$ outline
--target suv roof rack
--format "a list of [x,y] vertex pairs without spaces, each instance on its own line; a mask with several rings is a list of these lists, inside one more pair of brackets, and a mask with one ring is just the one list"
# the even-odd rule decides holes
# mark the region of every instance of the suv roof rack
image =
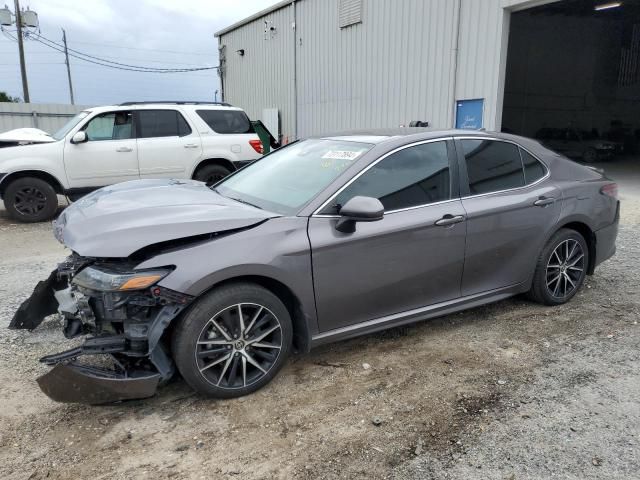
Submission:
[[134,105],[155,104],[165,104],[188,105],[210,105],[227,106],[231,107],[232,105],[228,103],[223,102],[201,101],[170,101],[162,100],[160,101],[129,101],[119,104],[119,106],[130,106]]

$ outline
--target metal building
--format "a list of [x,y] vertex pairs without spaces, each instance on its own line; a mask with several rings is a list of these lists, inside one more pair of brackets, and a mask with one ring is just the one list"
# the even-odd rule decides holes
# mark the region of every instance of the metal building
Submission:
[[[421,120],[436,128],[462,127],[495,130],[506,129],[530,135],[542,127],[560,127],[554,121],[581,123],[579,127],[587,130],[604,129],[611,122],[634,122],[622,108],[638,111],[640,69],[638,41],[640,37],[639,0],[612,1],[592,0],[286,0],[216,33],[220,52],[220,74],[225,101],[244,108],[252,118],[261,118],[286,141],[313,134],[350,129],[406,125]],[[585,62],[584,57],[609,58],[615,72],[601,62]],[[619,86],[614,82],[624,72],[625,81],[634,85]],[[631,107],[608,107],[632,99]]]

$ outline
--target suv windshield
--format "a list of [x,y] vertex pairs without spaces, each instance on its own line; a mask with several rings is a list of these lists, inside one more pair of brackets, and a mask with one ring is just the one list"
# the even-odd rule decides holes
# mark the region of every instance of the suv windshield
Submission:
[[285,215],[291,215],[296,213],[366,152],[372,148],[372,144],[345,141],[313,139],[296,143],[276,151],[226,179],[216,186],[215,191],[224,196],[268,210]]
[[69,120],[65,125],[54,134],[51,136],[56,140],[60,140],[66,136],[68,132],[72,129],[83,119],[89,115],[90,111],[82,111]]

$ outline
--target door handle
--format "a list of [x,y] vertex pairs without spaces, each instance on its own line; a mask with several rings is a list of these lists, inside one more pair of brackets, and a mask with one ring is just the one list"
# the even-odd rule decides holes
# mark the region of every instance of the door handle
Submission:
[[116,149],[116,152],[132,152],[133,150],[132,148],[128,147],[121,147]]
[[537,206],[544,207],[552,204],[555,202],[555,198],[551,197],[540,196],[539,199],[534,202],[534,205]]
[[190,149],[194,148],[198,148],[198,145],[196,144],[186,144],[185,143],[184,148],[188,148]]
[[436,227],[437,226],[448,226],[456,224],[464,221],[465,217],[461,215],[458,215],[454,216],[450,214],[446,214],[440,219],[435,222]]

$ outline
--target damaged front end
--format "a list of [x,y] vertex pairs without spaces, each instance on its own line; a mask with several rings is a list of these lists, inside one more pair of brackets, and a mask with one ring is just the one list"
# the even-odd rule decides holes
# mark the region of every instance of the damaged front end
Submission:
[[[135,270],[135,264],[124,260],[87,258],[74,254],[58,266],[45,281],[39,282],[31,296],[19,307],[8,328],[33,330],[49,315],[59,313],[64,319],[64,334],[66,338],[86,337],[81,345],[63,352],[43,357],[40,361],[55,368],[38,379],[42,391],[55,401],[100,404],[152,396],[160,383],[168,381],[174,373],[174,365],[161,339],[166,328],[194,298],[159,286],[158,282],[172,271],[172,267],[148,270]],[[110,367],[89,365],[80,361],[82,356],[110,356]]]

